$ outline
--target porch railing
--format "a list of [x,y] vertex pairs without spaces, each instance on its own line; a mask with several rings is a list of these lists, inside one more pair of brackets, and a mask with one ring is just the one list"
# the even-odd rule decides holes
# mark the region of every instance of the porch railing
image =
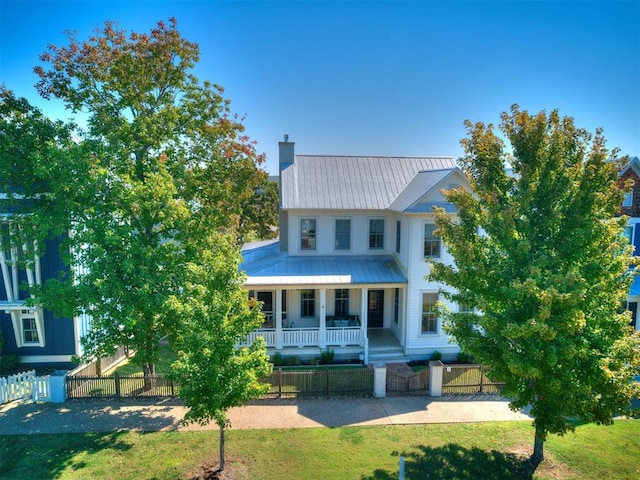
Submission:
[[276,343],[276,330],[259,329],[253,331],[248,334],[245,341],[241,342],[241,346],[247,346],[253,344],[258,337],[263,337],[265,341],[267,347],[275,347]]
[[362,345],[362,329],[358,327],[335,328],[329,327],[326,331],[326,344],[329,346],[339,346],[343,347],[349,345]]
[[294,346],[300,347],[300,348],[308,346],[318,346],[320,343],[320,333],[318,328],[296,328],[292,329],[282,329],[283,346],[287,347]]

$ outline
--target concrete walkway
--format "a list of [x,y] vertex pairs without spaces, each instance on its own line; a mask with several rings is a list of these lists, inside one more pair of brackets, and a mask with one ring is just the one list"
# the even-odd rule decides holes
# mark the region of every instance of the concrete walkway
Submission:
[[[389,425],[447,423],[467,423],[489,421],[532,420],[526,412],[514,412],[509,409],[507,400],[495,395],[476,396],[415,397],[308,399],[290,399],[260,400],[243,407],[230,409],[231,429],[334,427],[368,425]],[[16,402],[0,406],[0,435],[24,434],[107,432],[119,430],[146,431],[198,430],[217,429],[217,424],[184,426],[181,422],[187,410],[179,400],[111,400],[72,400],[62,404],[45,403],[41,404]]]

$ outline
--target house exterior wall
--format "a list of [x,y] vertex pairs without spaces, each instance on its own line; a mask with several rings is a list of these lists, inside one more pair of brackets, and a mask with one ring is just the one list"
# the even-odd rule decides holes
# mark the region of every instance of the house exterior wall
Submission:
[[628,180],[632,180],[634,184],[632,188],[633,195],[632,204],[630,207],[622,207],[622,214],[632,217],[640,217],[640,177],[633,168],[628,168],[619,178],[618,184],[623,187]]

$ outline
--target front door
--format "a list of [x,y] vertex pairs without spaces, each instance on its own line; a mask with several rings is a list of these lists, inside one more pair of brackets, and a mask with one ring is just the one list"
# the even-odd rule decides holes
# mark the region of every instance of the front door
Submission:
[[368,318],[367,322],[368,328],[383,328],[384,297],[384,290],[368,290]]

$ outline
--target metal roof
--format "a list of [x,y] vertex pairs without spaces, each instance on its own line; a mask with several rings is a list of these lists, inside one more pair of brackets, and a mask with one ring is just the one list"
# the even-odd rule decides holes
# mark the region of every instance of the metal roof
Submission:
[[284,252],[279,252],[277,243],[244,251],[243,252],[244,261],[239,268],[247,274],[245,286],[294,285],[302,286],[325,285],[390,284],[407,284],[407,279],[392,256],[387,255],[369,256],[291,256]]
[[455,169],[455,162],[452,157],[384,157],[296,155],[294,163],[282,171],[282,209],[324,209],[383,210],[388,208],[414,179],[419,172],[424,172],[424,176],[429,176],[431,172]]

